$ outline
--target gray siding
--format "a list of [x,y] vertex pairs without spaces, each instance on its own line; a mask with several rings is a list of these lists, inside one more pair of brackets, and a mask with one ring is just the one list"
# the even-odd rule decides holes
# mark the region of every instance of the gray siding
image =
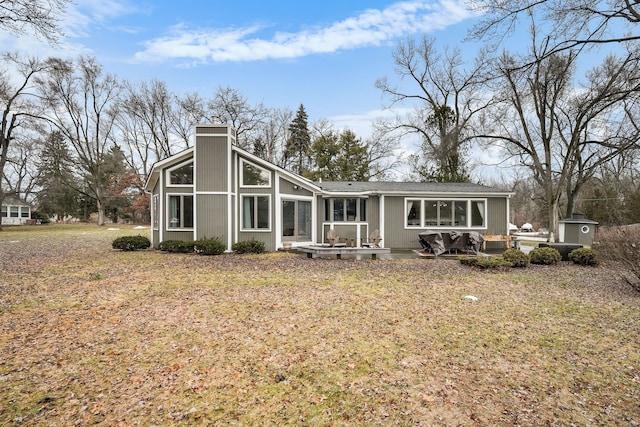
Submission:
[[165,231],[163,240],[178,240],[189,241],[194,240],[193,231]]
[[383,240],[382,242],[383,246],[393,248],[403,248],[416,249],[421,247],[417,242],[419,230],[410,229],[410,230],[405,229],[404,209],[405,197],[390,196],[386,196],[384,203],[384,218],[385,222]]
[[228,156],[231,155],[229,151],[231,147],[226,136],[208,136],[196,135],[196,154],[197,158],[195,168],[196,178],[196,191],[227,192],[228,162]]
[[228,218],[227,195],[222,195],[200,194],[197,199],[196,214],[197,230],[198,234],[197,238],[219,238],[223,243],[227,244],[228,234]]
[[285,195],[310,197],[314,194],[312,192],[300,186],[298,189],[294,189],[295,184],[281,177],[279,180],[280,194]]
[[[385,223],[383,239],[383,246],[392,248],[419,249],[418,235],[424,228],[413,228],[409,229],[405,228],[405,196],[387,196],[385,199]],[[492,197],[494,198],[487,198],[487,229],[471,229],[482,234],[507,234],[506,226],[507,222],[507,198]],[[408,198],[421,198],[421,196],[412,196]],[[491,247],[495,242],[492,242],[487,244]],[[494,244],[500,245],[499,241]],[[444,230],[447,228],[436,228]],[[453,228],[459,230],[464,228]]]

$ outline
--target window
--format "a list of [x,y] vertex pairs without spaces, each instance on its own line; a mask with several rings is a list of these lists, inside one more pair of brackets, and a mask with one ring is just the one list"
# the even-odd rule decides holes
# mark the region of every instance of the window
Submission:
[[350,198],[332,198],[330,199],[325,199],[325,221],[342,222],[366,221],[366,199]]
[[483,200],[460,200],[412,199],[406,199],[405,205],[406,213],[406,219],[405,226],[414,228],[447,227],[482,228],[486,227],[485,219],[486,217],[486,202]]
[[193,185],[194,181],[193,174],[193,162],[179,166],[168,171],[169,179],[168,185]]
[[10,206],[10,217],[14,218],[18,218],[19,216],[19,207],[17,206]]
[[154,194],[152,198],[152,202],[153,222],[153,228],[154,230],[158,230],[159,226],[159,196],[158,194]]
[[247,187],[270,187],[271,173],[267,170],[243,161],[242,164],[242,186]]
[[193,228],[193,195],[169,195],[169,217],[168,215],[169,221],[168,228],[173,229],[178,229]]
[[8,216],[7,211],[7,206],[2,206],[1,209],[1,217],[6,218]]
[[30,216],[30,209],[28,206],[24,206],[20,208],[20,214],[21,218],[29,218]]
[[283,240],[302,241],[311,241],[311,201],[289,200],[283,200],[282,205],[282,228]]
[[270,197],[254,195],[255,196],[242,196],[242,228],[245,230],[261,230],[268,231],[270,228]]

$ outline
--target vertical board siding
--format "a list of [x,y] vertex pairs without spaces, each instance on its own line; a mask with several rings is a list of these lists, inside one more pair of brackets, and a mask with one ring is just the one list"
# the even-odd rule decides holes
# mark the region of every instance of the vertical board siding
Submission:
[[196,150],[197,156],[195,168],[197,191],[227,192],[228,167],[228,156],[230,156],[230,145],[226,136],[206,136],[198,135],[196,138]]
[[228,222],[227,207],[227,195],[222,195],[198,194],[197,213],[197,226],[198,234],[197,238],[219,238],[223,243],[227,243]]
[[[385,234],[383,238],[384,247],[410,249],[418,249],[421,247],[418,241],[418,234],[424,229],[405,229],[405,196],[387,196],[385,199]],[[507,214],[506,210],[507,202],[506,198],[497,197],[487,198],[487,229],[472,229],[472,231],[477,231],[483,234],[507,234],[506,226],[507,222]],[[439,229],[446,230],[446,228],[437,228]],[[409,196],[412,198],[416,196]],[[421,196],[415,198],[421,198]]]

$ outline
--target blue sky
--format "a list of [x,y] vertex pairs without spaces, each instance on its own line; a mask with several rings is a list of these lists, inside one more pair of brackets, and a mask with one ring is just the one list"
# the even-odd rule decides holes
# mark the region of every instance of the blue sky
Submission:
[[377,78],[385,76],[395,80],[391,53],[400,39],[410,36],[420,37],[427,32],[443,44],[469,46],[461,44],[475,18],[460,0],[395,1],[371,0],[290,1],[238,0],[234,2],[190,0],[75,0],[62,22],[67,36],[60,47],[54,49],[29,37],[16,38],[0,32],[0,43],[42,57],[53,55],[73,58],[80,54],[95,56],[107,71],[132,81],[157,79],[165,81],[174,93],[198,92],[203,98],[210,98],[218,87],[231,87],[238,90],[253,104],[261,102],[268,107],[296,109],[302,102],[308,113],[310,122],[325,119],[353,130],[364,138],[372,119],[383,114],[384,99],[374,85]]

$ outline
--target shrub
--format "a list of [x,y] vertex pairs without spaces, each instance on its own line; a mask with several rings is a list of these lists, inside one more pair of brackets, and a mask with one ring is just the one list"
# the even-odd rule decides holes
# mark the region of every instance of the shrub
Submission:
[[115,239],[112,243],[112,248],[124,251],[132,251],[145,249],[149,248],[151,244],[149,239],[146,237],[138,235],[139,236],[123,236]]
[[503,252],[502,256],[504,260],[511,263],[513,268],[527,268],[530,262],[529,256],[522,251],[518,249],[509,249]]
[[245,241],[237,242],[232,245],[232,250],[239,254],[249,253],[258,254],[265,252],[265,243],[254,239]]
[[597,255],[595,251],[590,248],[586,248],[582,247],[571,251],[568,256],[569,260],[576,264],[584,266],[596,266],[600,263]]
[[203,238],[193,242],[195,252],[201,255],[218,255],[222,254],[225,250],[225,245],[217,238],[213,238],[209,239],[207,238]]
[[625,226],[600,228],[596,235],[596,242],[593,246],[602,261],[609,262],[621,266],[622,275],[623,279],[636,290],[640,292],[640,224]]
[[158,245],[158,249],[162,251],[166,251],[172,253],[190,253],[194,251],[194,241],[171,240],[167,240],[162,242]]
[[461,257],[460,260],[461,264],[464,265],[474,267],[485,270],[502,270],[507,269],[512,267],[512,264],[501,257]]
[[36,210],[31,213],[31,217],[34,221],[35,219],[38,224],[49,224],[50,220],[49,215],[41,211]]
[[556,264],[561,261],[562,257],[560,253],[556,248],[548,247],[537,247],[532,250],[529,255],[531,264],[552,265]]

